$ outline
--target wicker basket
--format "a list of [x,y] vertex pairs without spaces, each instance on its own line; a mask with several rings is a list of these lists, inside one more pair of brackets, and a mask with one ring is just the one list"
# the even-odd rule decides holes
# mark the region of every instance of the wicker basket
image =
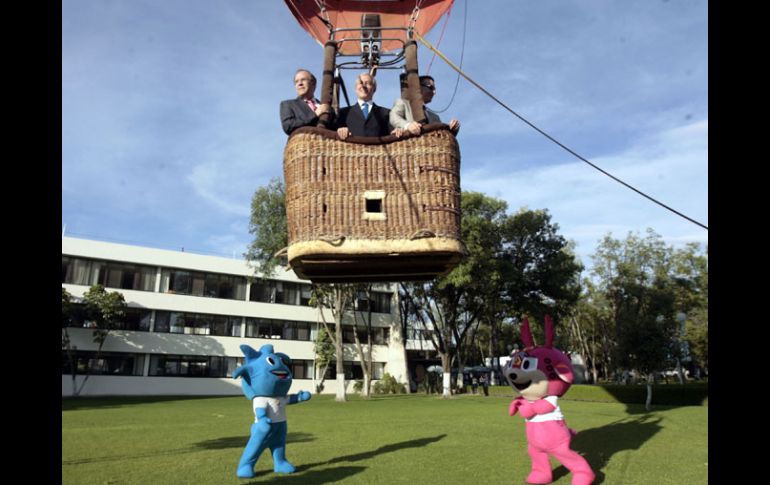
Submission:
[[344,142],[338,139],[335,132],[319,128],[306,127],[295,131],[289,139],[284,154],[285,197],[288,222],[288,261],[299,277],[319,282],[392,281],[426,280],[449,271],[460,262],[466,252],[460,237],[460,189],[459,176],[460,154],[455,138],[444,124],[427,125],[422,136],[400,139],[392,137],[350,137]]

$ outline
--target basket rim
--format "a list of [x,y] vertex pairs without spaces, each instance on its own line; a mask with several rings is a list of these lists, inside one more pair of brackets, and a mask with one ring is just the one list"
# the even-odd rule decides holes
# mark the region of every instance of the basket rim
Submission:
[[386,240],[368,239],[347,239],[337,245],[321,240],[303,241],[294,243],[288,246],[288,258],[290,262],[297,258],[312,258],[316,257],[323,258],[334,256],[362,259],[371,256],[394,255],[419,255],[428,256],[439,253],[453,253],[464,256],[469,253],[465,245],[460,239],[446,237],[432,237],[411,240],[407,239],[390,239]]
[[422,131],[420,135],[413,135],[407,132],[400,138],[393,135],[389,135],[380,137],[354,136],[352,135],[341,141],[336,131],[316,126],[309,126],[301,127],[293,131],[289,136],[287,143],[291,141],[292,137],[303,134],[316,134],[328,139],[366,145],[383,145],[418,137],[428,133],[440,131],[446,131],[455,136],[451,131],[448,124],[443,123],[431,123],[422,126]]

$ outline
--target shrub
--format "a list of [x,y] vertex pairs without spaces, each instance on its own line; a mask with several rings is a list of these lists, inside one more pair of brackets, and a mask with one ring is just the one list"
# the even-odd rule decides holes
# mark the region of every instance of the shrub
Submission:
[[406,388],[404,384],[400,383],[392,376],[388,373],[384,373],[383,378],[374,383],[373,390],[375,394],[402,394],[406,393]]

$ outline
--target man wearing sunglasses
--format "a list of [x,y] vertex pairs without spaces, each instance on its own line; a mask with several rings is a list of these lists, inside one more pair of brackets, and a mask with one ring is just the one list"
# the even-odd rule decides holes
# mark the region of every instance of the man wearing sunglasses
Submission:
[[[390,112],[389,122],[395,128],[394,134],[399,137],[408,132],[414,135],[419,135],[421,130],[422,125],[413,118],[411,107],[409,102],[399,97]],[[436,89],[435,80],[430,76],[424,75],[419,77],[420,89],[424,105],[430,103],[435,95]],[[427,123],[440,123],[441,120],[438,114],[424,106],[424,111],[427,119]],[[460,125],[459,120],[452,118],[449,123],[450,130],[456,135],[459,131]]]

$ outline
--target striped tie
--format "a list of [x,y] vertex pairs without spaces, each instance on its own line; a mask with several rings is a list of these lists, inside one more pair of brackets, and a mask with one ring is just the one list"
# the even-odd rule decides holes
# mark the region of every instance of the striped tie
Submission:
[[306,100],[309,107],[315,112],[316,108],[316,105],[312,99],[308,99]]

